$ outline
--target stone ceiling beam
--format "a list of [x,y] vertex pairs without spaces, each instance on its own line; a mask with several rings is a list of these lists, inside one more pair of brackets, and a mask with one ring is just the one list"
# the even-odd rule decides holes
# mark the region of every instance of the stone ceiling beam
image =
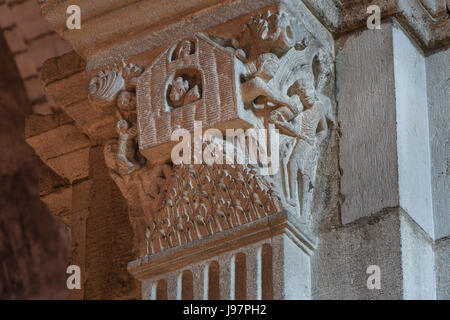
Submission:
[[180,39],[196,32],[211,28],[243,15],[271,5],[283,5],[300,8],[304,12],[311,10],[336,38],[355,29],[365,26],[368,15],[367,6],[376,5],[380,7],[383,18],[396,17],[424,51],[431,51],[450,44],[450,20],[445,0],[375,0],[370,2],[364,1],[329,0],[319,1],[266,0],[246,1],[238,0],[228,1],[206,0],[173,1],[170,6],[164,5],[165,1],[138,1],[134,0],[120,1],[97,1],[79,0],[70,2],[81,7],[81,30],[68,30],[66,24],[68,3],[54,0],[40,0],[41,9],[44,16],[61,36],[70,42],[76,51],[88,62],[87,70],[93,70],[105,64],[109,64],[125,56],[133,56],[148,50]]

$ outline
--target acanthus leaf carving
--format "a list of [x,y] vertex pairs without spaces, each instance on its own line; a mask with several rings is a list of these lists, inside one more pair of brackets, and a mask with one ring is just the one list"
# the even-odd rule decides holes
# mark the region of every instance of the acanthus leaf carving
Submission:
[[[254,170],[250,167],[242,165],[183,165],[159,164],[145,167],[130,174],[122,175],[117,171],[115,163],[107,162],[111,175],[128,201],[133,210],[140,213],[131,217],[135,235],[135,243],[141,256],[154,253],[198,239],[266,217],[282,210],[281,201],[277,193],[272,191],[273,186],[261,176],[256,175]],[[108,152],[114,152],[113,143],[108,143],[105,147],[105,158],[109,159]]]

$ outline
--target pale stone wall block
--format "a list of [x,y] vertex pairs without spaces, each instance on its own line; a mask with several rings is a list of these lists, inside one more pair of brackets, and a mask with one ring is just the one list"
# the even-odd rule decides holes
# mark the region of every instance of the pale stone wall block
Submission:
[[450,161],[450,100],[450,49],[436,53],[426,58],[427,80],[428,108],[430,149],[432,203],[434,226],[434,238],[437,239],[450,235]]
[[392,52],[392,23],[383,23],[381,30],[365,30],[349,36],[345,39],[340,40],[339,50],[336,57],[337,79],[338,119],[342,133],[340,144],[340,165],[343,171],[341,183],[341,192],[345,198],[342,208],[342,222],[346,224],[356,220],[361,217],[373,214],[384,208],[399,206],[398,193],[397,156],[396,134],[394,64]]
[[402,30],[396,26],[393,30],[394,54],[395,87],[396,103],[398,170],[400,206],[430,235],[434,235],[431,189],[430,161],[429,137],[425,59]]
[[435,252],[436,264],[436,277],[437,295],[437,299],[446,300],[450,300],[450,270],[449,266],[450,258],[450,238],[446,237],[441,239],[437,241],[434,247]]
[[402,212],[400,215],[401,228],[400,232],[401,238],[401,251],[402,267],[403,289],[403,299],[436,299],[436,283],[434,265],[434,255],[432,241],[431,237],[425,232],[411,219],[409,215]]
[[[400,232],[400,220],[398,216],[398,209],[394,209],[368,218],[362,218],[344,227],[321,234],[321,241],[317,250],[312,258],[312,265],[313,299],[402,299],[402,270]],[[376,265],[380,267],[381,275],[381,290],[369,290],[367,286],[367,268],[371,265]]]

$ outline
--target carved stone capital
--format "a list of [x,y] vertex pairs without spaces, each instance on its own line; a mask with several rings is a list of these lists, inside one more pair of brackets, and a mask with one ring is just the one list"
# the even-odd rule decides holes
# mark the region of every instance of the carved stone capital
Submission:
[[[252,13],[246,20],[233,23],[233,34],[218,31],[199,33],[163,47],[155,58],[141,61],[142,69],[132,64],[113,65],[98,72],[90,82],[89,95],[91,103],[105,111],[117,110],[117,138],[106,143],[104,149],[105,160],[112,177],[129,203],[129,213],[135,234],[135,244],[140,256],[150,255],[260,220],[283,211],[297,217],[305,232],[311,229],[316,183],[316,172],[321,156],[321,150],[329,136],[329,128],[335,124],[333,99],[334,57],[330,47],[306,29],[306,25],[287,8],[269,8]],[[229,129],[257,129],[267,133],[264,139],[280,142],[265,152],[271,156],[269,165],[280,168],[265,176],[261,173],[268,164],[250,161],[250,146],[253,138],[258,143],[266,142],[248,136],[244,145],[229,145],[245,154],[245,163],[213,164],[174,164],[170,154],[175,144],[170,138],[174,130],[181,128],[193,135],[196,122],[202,124],[204,130],[212,128],[224,133]],[[124,96],[136,94],[136,99],[127,103],[122,102]],[[212,146],[203,140],[202,152]],[[225,138],[219,144],[228,146],[229,142]]]

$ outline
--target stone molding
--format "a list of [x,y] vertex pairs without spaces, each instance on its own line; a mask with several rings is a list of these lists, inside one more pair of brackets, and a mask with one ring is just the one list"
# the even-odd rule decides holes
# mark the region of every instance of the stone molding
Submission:
[[[78,1],[83,13],[82,20],[83,28],[79,30],[67,30],[65,24],[67,3],[55,0],[40,0],[43,15],[63,38],[69,41],[74,48],[88,63],[88,70],[93,70],[103,65],[107,65],[121,59],[119,55],[132,56],[162,45],[167,42],[172,42],[224,23],[238,17],[269,6],[285,6],[291,8],[300,8],[303,12],[309,9],[335,37],[364,26],[368,16],[366,11],[368,6],[375,4],[380,6],[383,18],[396,17],[402,25],[419,44],[424,51],[434,50],[449,44],[450,38],[448,32],[450,21],[448,12],[444,0],[396,0],[354,1],[332,0],[319,1],[305,0],[297,3],[291,0],[223,1],[202,0],[178,1],[175,6],[166,7],[164,1],[138,1],[134,0],[120,1],[96,1],[82,0]],[[176,7],[177,11],[172,10]]]
[[188,265],[214,257],[224,253],[268,239],[272,238],[278,235],[285,235],[294,242],[299,249],[303,251],[306,255],[310,256],[316,247],[316,238],[312,235],[304,232],[300,221],[288,212],[283,211],[278,213],[257,221],[231,229],[225,231],[220,233],[176,248],[172,248],[159,253],[142,257],[128,264],[128,271],[136,278],[141,281],[152,277],[156,275],[180,269]]

